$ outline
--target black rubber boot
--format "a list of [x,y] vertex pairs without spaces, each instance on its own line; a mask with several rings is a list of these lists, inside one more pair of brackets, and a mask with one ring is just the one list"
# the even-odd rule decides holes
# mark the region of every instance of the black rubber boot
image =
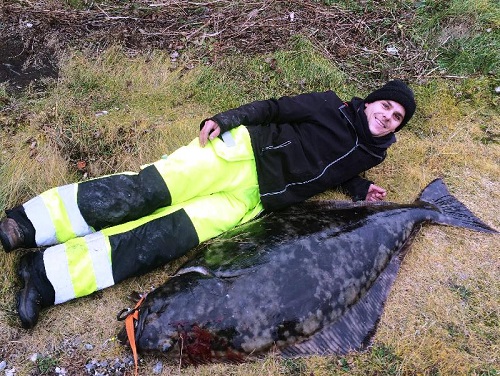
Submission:
[[43,265],[43,252],[32,252],[23,256],[21,259],[18,272],[19,277],[23,280],[24,285],[17,297],[17,311],[23,327],[27,329],[33,328],[38,321],[40,310],[43,308],[54,304],[54,298],[55,294],[52,286],[48,280],[45,273],[45,269]]
[[0,221],[0,240],[5,251],[5,252],[9,252],[15,249],[20,248],[24,245],[24,234],[22,230],[14,219],[10,218],[5,218]]

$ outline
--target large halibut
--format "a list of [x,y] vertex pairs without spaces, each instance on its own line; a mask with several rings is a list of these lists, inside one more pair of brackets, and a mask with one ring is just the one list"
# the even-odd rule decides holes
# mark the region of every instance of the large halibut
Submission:
[[[414,203],[405,205],[393,203],[355,203],[332,201],[312,201],[256,219],[202,245],[194,259],[188,262],[162,286],[149,293],[138,307],[128,314],[134,313],[134,340],[139,351],[157,351],[182,360],[183,364],[219,361],[240,361],[263,354],[272,349],[286,356],[322,354],[341,354],[366,348],[374,334],[390,289],[395,278],[409,241],[424,223],[446,224],[492,233],[497,232],[474,216],[466,207],[450,194],[442,180],[436,179],[427,186]],[[120,336],[126,342],[124,329]]]

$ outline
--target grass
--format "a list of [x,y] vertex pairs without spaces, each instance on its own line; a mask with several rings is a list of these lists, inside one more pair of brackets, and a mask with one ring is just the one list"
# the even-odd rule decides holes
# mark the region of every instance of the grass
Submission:
[[430,48],[438,52],[437,61],[439,68],[448,73],[458,75],[487,74],[494,73],[498,74],[500,58],[500,9],[496,0],[458,0],[446,1],[424,0],[419,2],[418,21],[420,25],[417,29],[419,36],[424,35],[423,42],[428,43]]
[[220,111],[258,99],[291,95],[314,90],[326,90],[335,86],[342,95],[348,89],[345,83],[347,78],[346,74],[328,60],[316,52],[311,43],[302,36],[295,36],[290,50],[284,51],[277,51],[271,55],[254,58],[244,56],[227,59],[212,66],[207,67],[193,76],[193,81],[188,84],[186,89],[193,93],[192,99],[205,104],[216,111]]
[[[303,37],[297,37],[291,49],[263,56],[230,56],[211,66],[198,66],[190,71],[174,69],[168,55],[157,52],[130,57],[117,47],[91,59],[82,52],[69,52],[61,68],[61,76],[42,96],[28,92],[23,98],[13,98],[0,88],[3,103],[0,154],[0,208],[9,208],[52,186],[124,170],[135,170],[184,144],[197,135],[199,121],[213,113],[253,99],[331,88],[345,97],[366,95],[368,91],[333,62],[326,59]],[[416,238],[404,262],[388,301],[372,348],[362,354],[294,359],[282,359],[273,354],[258,362],[235,365],[218,364],[180,370],[175,364],[165,365],[162,374],[205,375],[498,375],[500,371],[500,312],[499,237],[435,226],[424,229]],[[472,77],[465,79],[428,78],[411,81],[418,101],[418,109],[409,126],[401,132],[386,161],[366,175],[388,189],[390,201],[411,202],[428,182],[438,176],[444,177],[452,192],[487,223],[499,229],[498,203],[500,199],[499,97],[493,90],[499,84],[497,76],[485,74],[472,60],[473,67],[463,68]],[[0,256],[0,357],[16,368],[18,375],[49,374],[56,365],[75,375],[82,374],[87,359],[114,359],[131,353],[117,343],[115,335],[123,325],[114,319],[117,312],[131,304],[126,298],[131,291],[146,291],[164,281],[181,264],[179,260],[156,271],[89,296],[44,311],[36,328],[28,332],[20,328],[14,312],[14,296],[19,287],[15,269],[19,255],[14,253]],[[477,12],[471,30],[492,21],[492,2],[448,1],[444,7],[438,2],[422,1],[422,17],[432,15],[433,33],[449,23],[458,5]],[[140,371],[145,375],[161,357],[142,356]],[[328,192],[318,197],[346,198],[337,192]],[[28,361],[33,353],[41,355],[36,363]],[[79,168],[79,161],[85,161],[85,168]]]

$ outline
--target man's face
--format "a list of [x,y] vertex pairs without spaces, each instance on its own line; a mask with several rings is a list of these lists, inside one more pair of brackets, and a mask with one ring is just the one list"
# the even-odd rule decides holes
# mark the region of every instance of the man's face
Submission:
[[405,110],[403,106],[396,102],[391,100],[380,100],[370,103],[365,103],[365,112],[368,122],[369,130],[374,137],[379,137],[384,136],[395,131],[396,128],[400,125],[404,118],[405,114]]

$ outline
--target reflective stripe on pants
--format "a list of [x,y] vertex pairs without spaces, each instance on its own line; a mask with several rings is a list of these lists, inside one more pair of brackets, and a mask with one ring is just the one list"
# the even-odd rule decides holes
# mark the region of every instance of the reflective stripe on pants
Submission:
[[64,186],[53,188],[30,200],[23,205],[27,216],[35,228],[35,241],[38,246],[45,246],[55,244],[62,243],[70,239],[88,234],[92,232],[92,228],[88,225],[80,213],[76,201],[76,195],[78,184],[70,184]]

